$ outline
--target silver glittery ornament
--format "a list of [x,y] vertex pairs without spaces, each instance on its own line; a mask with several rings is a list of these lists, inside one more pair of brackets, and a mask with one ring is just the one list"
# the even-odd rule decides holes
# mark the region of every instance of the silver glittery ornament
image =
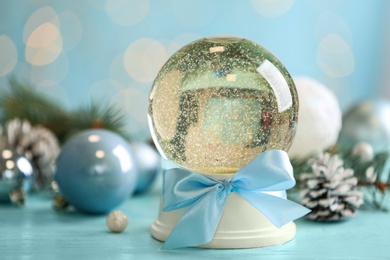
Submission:
[[29,161],[24,157],[20,155],[13,149],[2,139],[0,142],[0,202],[5,203],[11,203],[19,205],[23,205],[25,201],[25,194],[30,190],[32,185],[33,169]]
[[342,129],[339,138],[339,144],[343,147],[351,149],[356,143],[364,141],[371,145],[375,153],[383,151],[390,151],[390,101],[379,100],[375,101],[367,101],[357,104],[344,114]]
[[21,120],[16,118],[7,122],[5,129],[5,136],[10,146],[14,148],[18,153],[26,157],[30,161],[34,171],[34,179],[33,188],[36,192],[44,189],[48,189],[54,178],[53,174],[55,160],[60,150],[59,144],[57,138],[50,130],[38,125],[33,127],[28,120]]

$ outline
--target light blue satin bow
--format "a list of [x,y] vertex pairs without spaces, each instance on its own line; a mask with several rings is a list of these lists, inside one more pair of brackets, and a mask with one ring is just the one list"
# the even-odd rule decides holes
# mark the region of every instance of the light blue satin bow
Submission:
[[[292,168],[287,153],[281,150],[271,150],[261,154],[250,163],[239,170],[232,179],[221,182],[211,178],[184,168],[171,168],[164,173],[163,196],[163,211],[167,212],[178,209],[188,207],[163,245],[163,249],[169,249],[202,245],[211,241],[214,235],[222,214],[228,195],[232,192],[236,192],[265,215],[276,227],[280,227],[287,223],[308,213],[308,209],[285,198],[285,191],[295,185]],[[283,195],[276,195],[268,194],[276,191]]]

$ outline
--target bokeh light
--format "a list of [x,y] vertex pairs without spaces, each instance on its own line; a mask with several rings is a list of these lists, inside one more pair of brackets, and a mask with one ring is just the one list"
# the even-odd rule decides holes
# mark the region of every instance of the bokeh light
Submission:
[[123,0],[108,0],[105,5],[105,9],[112,20],[119,25],[128,26],[136,24],[143,20],[149,12],[150,5],[149,0],[135,0],[131,1]]
[[353,73],[355,65],[354,56],[351,48],[347,42],[343,38],[338,35],[334,34],[329,34],[321,40],[318,48],[317,55],[317,61],[319,66],[328,76],[338,78],[345,77]]
[[81,22],[76,14],[70,11],[66,11],[61,13],[60,13],[58,17],[59,17],[61,25],[60,27],[62,35],[63,43],[63,50],[65,51],[69,51],[76,47],[79,43],[81,40],[83,34],[83,30]]
[[37,28],[38,27],[45,23],[50,23],[54,25],[58,28],[60,23],[59,18],[57,14],[52,7],[48,6],[43,6],[45,7],[40,8],[31,15],[26,22],[24,27],[23,34],[23,42],[26,44],[30,36]]
[[[22,6],[18,1],[4,1],[0,9],[0,88],[7,88],[9,78],[13,76],[56,98],[64,94],[64,103],[77,108],[95,98],[109,101],[126,89],[135,89],[143,97],[148,93],[157,73],[170,56],[187,44],[201,38],[219,35],[234,35],[252,40],[266,47],[284,63],[293,76],[300,75],[314,78],[324,83],[341,99],[340,104],[343,110],[358,100],[381,95],[390,97],[386,67],[390,58],[390,48],[386,36],[389,23],[388,16],[390,4],[385,1],[323,0],[315,1],[275,0],[226,1],[208,0],[170,0],[162,1],[140,0],[100,0],[72,1],[26,0]],[[132,115],[128,115],[129,131],[147,137],[149,132],[144,121],[139,121]],[[137,107],[131,107],[131,113],[141,113],[138,107],[146,107],[147,99],[141,98]]]
[[67,76],[69,69],[69,61],[67,55],[63,52],[54,62],[49,65],[41,66],[31,66],[30,79],[34,85],[44,87],[50,87],[54,86],[58,84]]
[[188,0],[184,1],[178,0],[173,0],[171,4],[172,11],[174,16],[177,20],[179,24],[191,29],[201,28],[201,27],[205,26],[210,23],[215,16],[217,9],[217,2],[214,0]]
[[4,35],[0,35],[0,77],[2,77],[10,73],[15,67],[17,63],[18,55],[18,53],[16,47],[14,43],[8,36]]
[[42,24],[33,31],[29,37],[26,43],[26,51],[25,55],[27,62],[31,63],[32,65],[36,65],[40,66],[49,64],[56,60],[60,54],[62,50],[63,43],[61,34],[57,26],[51,23],[47,22]]
[[350,28],[348,24],[342,17],[337,14],[333,12],[327,11],[323,11],[320,15],[317,20],[315,28],[315,34],[318,41],[321,41],[325,37],[330,34],[336,34],[342,37],[347,43],[351,44],[353,36]]
[[131,43],[126,50],[124,56],[124,66],[127,72],[131,77],[137,81],[145,83],[153,81],[159,70],[168,58],[168,54],[163,45],[159,42],[152,39],[145,38],[141,38]]
[[273,18],[281,16],[288,12],[292,7],[294,3],[294,0],[251,0],[252,5],[255,9],[261,16],[269,18]]
[[124,118],[127,124],[126,129],[133,135],[138,133],[147,131],[147,113],[148,95],[143,91],[138,88],[126,88],[118,92],[111,100],[111,104],[115,104],[118,109],[120,109],[124,116]]

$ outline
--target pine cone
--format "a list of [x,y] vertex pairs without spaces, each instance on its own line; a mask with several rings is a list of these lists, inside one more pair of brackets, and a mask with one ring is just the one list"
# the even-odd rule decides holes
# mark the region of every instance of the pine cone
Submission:
[[6,137],[10,146],[11,146],[20,154],[25,156],[31,163],[34,169],[34,190],[41,190],[47,187],[53,179],[53,172],[55,160],[60,150],[57,138],[55,136],[51,131],[41,126],[31,126],[28,120],[13,119],[6,124]]
[[354,173],[352,169],[343,169],[343,161],[336,155],[330,155],[329,153],[321,154],[319,159],[308,160],[312,170],[312,173],[305,173],[301,175],[301,179],[304,183],[305,187],[301,192],[301,204],[312,210],[307,216],[307,219],[319,221],[336,221],[354,216],[358,207],[363,203],[363,194],[357,190],[357,178],[352,176]]

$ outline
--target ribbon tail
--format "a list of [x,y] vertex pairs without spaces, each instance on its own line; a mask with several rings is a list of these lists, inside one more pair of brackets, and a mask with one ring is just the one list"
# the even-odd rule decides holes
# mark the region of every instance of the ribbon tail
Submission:
[[162,248],[165,250],[186,247],[197,246],[205,244],[212,240],[221,217],[226,201],[226,195],[219,191],[217,187],[216,187],[207,193],[185,211],[180,219],[165,242]]
[[237,192],[246,200],[252,205],[265,215],[266,218],[274,225],[279,228],[291,221],[292,221],[305,215],[310,212],[310,210],[298,204],[286,199],[271,195],[260,192],[250,192],[243,190]]

